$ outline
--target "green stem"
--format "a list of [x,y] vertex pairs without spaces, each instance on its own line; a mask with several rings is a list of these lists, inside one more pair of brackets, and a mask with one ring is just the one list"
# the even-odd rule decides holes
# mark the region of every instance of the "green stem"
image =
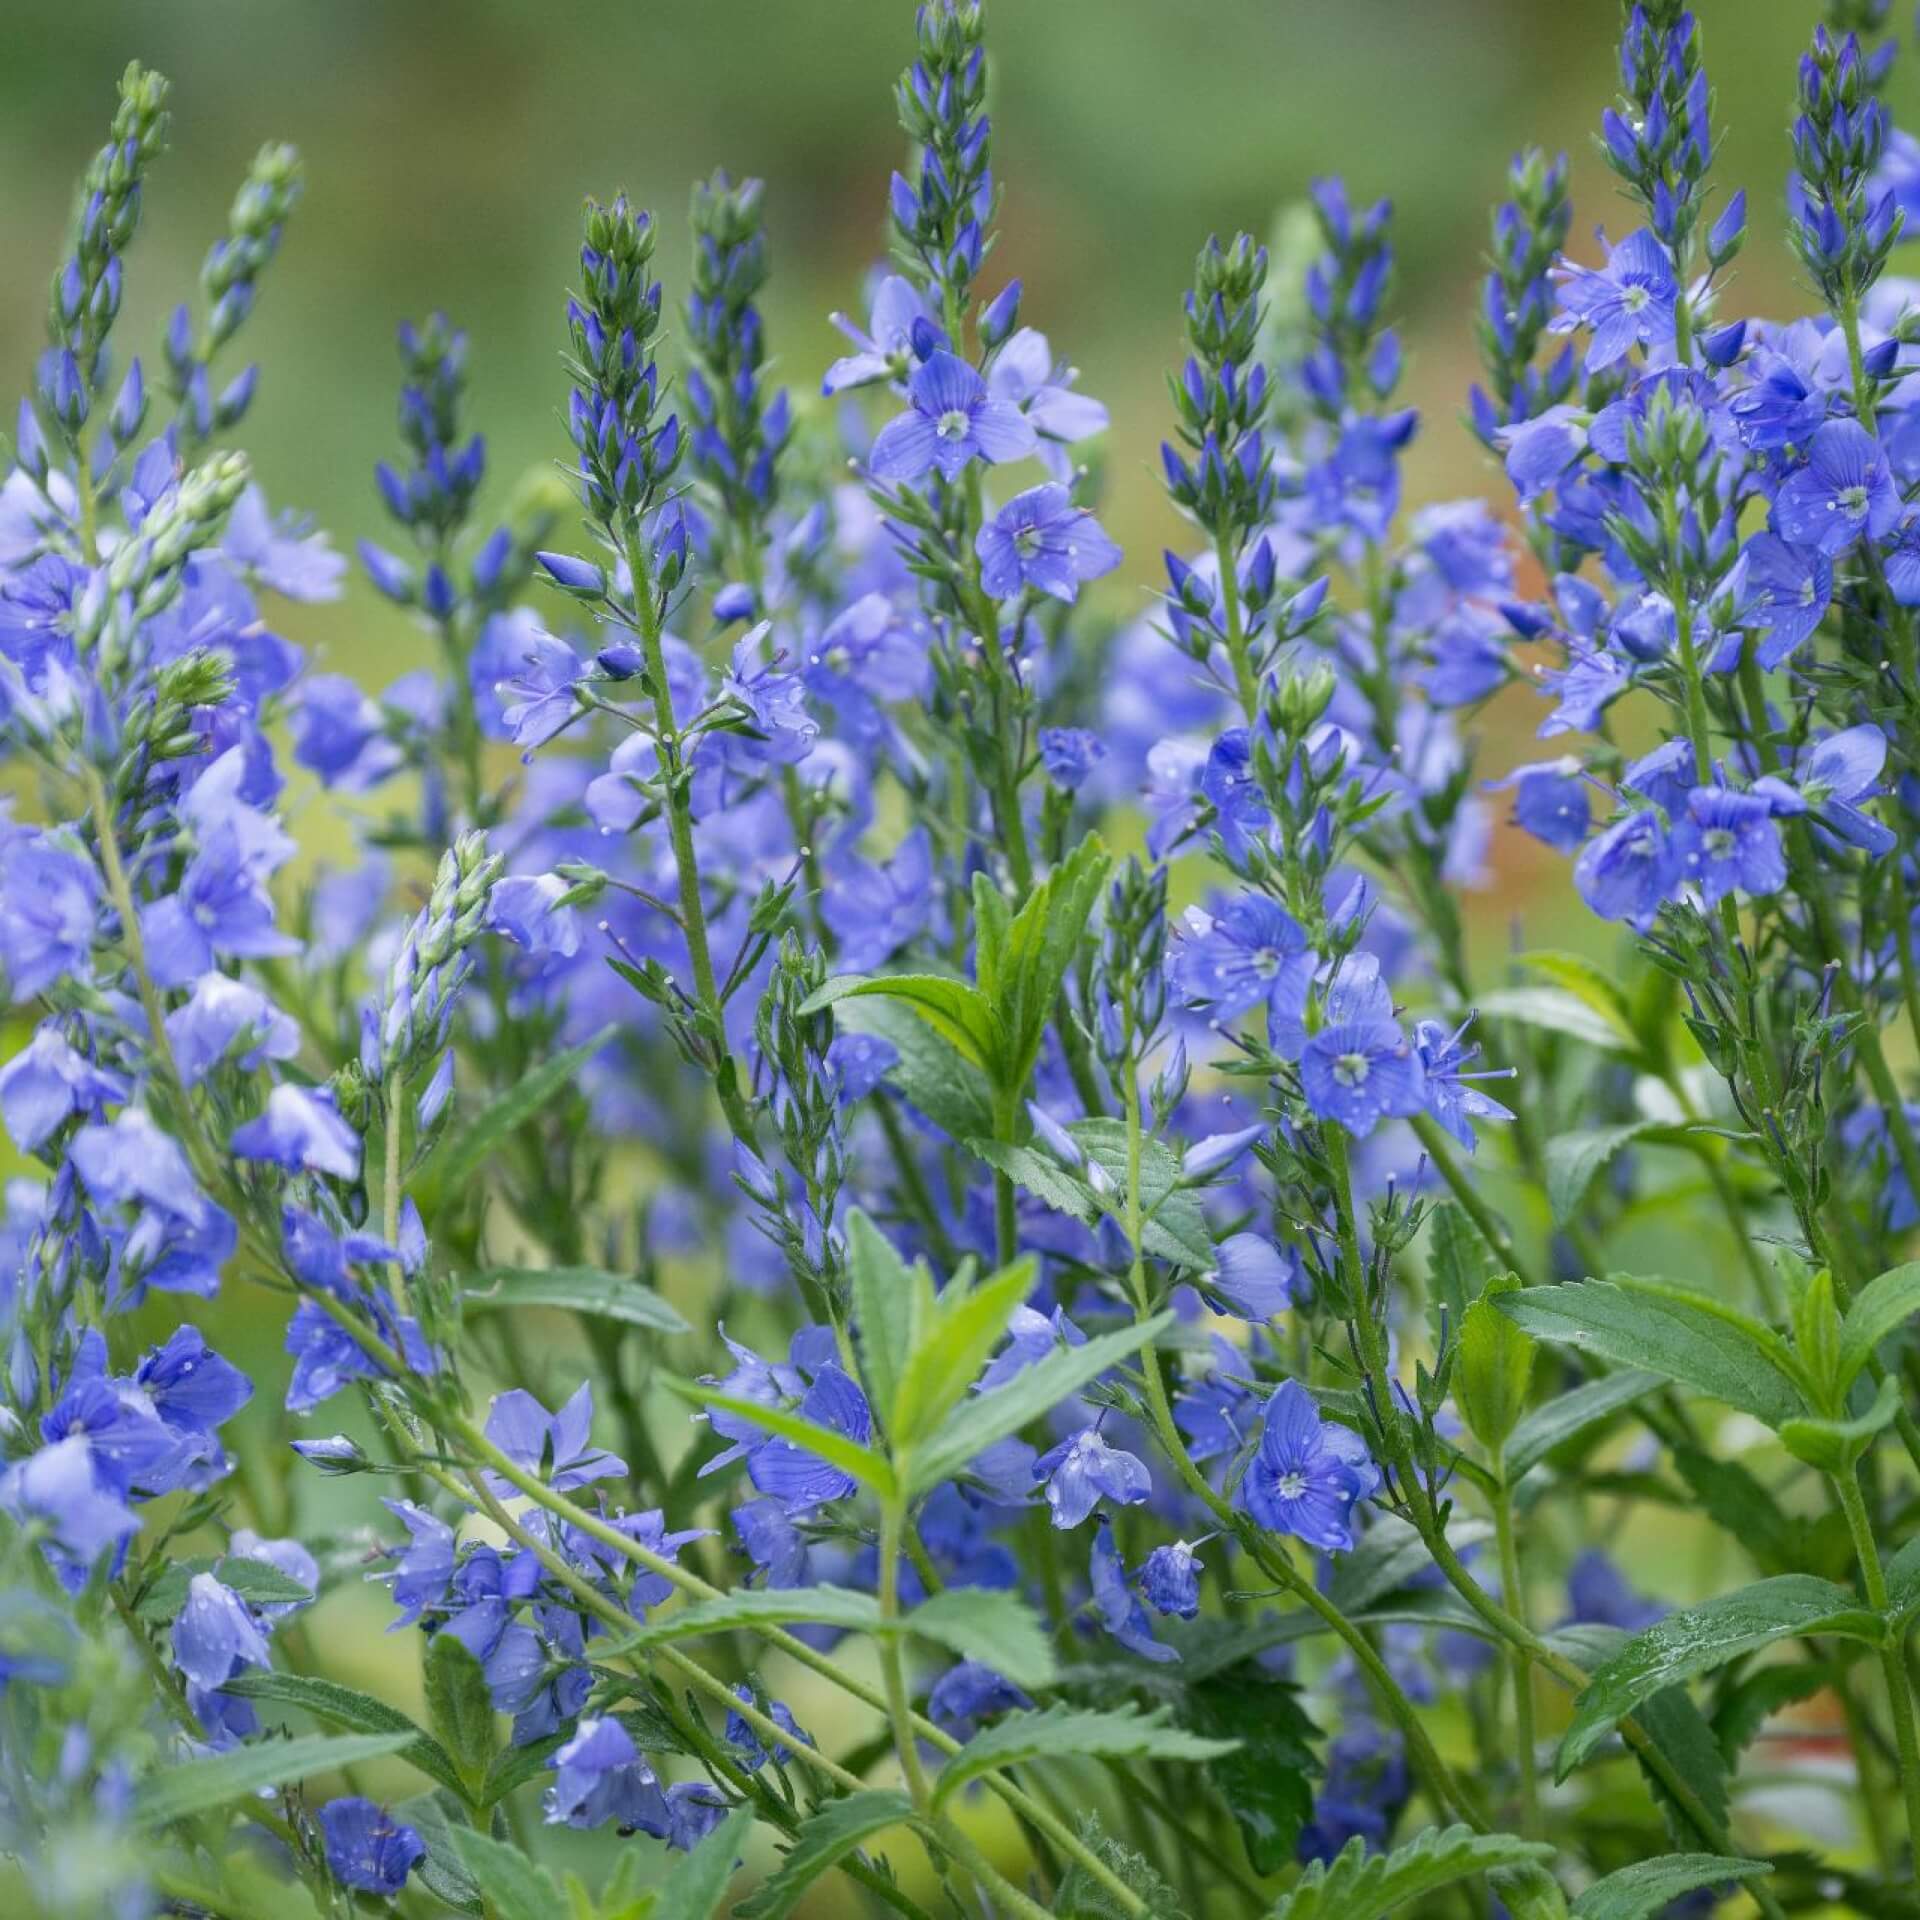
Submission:
[[[1531,1660],[1519,1646],[1508,1647],[1509,1672],[1514,1701],[1516,1745],[1522,1809],[1522,1833],[1536,1838],[1542,1830],[1536,1763],[1537,1753]],[[1523,1627],[1528,1623],[1525,1593],[1513,1525],[1512,1490],[1505,1476],[1504,1463],[1496,1461],[1497,1480],[1491,1494],[1503,1596]]]
[[1233,667],[1237,692],[1244,717],[1249,727],[1258,720],[1259,688],[1253,669],[1241,610],[1236,570],[1225,532],[1216,537],[1215,552],[1226,633],[1226,646]]
[[[1894,1730],[1911,1849],[1920,1860],[1920,1729],[1916,1728],[1914,1701],[1901,1645],[1883,1646],[1880,1656]],[[1855,1473],[1850,1469],[1832,1475],[1851,1532],[1869,1606],[1884,1618],[1889,1614],[1890,1602],[1879,1552]]]
[[[889,1630],[881,1633],[879,1654],[896,1752],[915,1808],[924,1815],[930,1807],[930,1789],[921,1762],[911,1717],[911,1701],[906,1682],[902,1636]],[[889,1499],[883,1503],[879,1549],[878,1598],[882,1621],[890,1628],[899,1615],[899,1564],[902,1550],[903,1506],[898,1499]]]
[[1414,1115],[1410,1125],[1431,1164],[1500,1262],[1529,1287],[1540,1283],[1520,1254],[1505,1226],[1485,1203],[1455,1157],[1449,1137],[1428,1114]]

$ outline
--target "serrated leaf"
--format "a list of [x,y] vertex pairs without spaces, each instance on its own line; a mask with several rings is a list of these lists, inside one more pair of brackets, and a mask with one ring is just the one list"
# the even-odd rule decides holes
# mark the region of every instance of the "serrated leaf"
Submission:
[[1558,1134],[1548,1142],[1545,1153],[1546,1188],[1555,1227],[1565,1226],[1580,1211],[1592,1182],[1619,1152],[1639,1139],[1673,1144],[1680,1130],[1660,1122],[1641,1121]]
[[409,1741],[405,1733],[342,1736],[311,1735],[284,1741],[266,1741],[180,1762],[144,1782],[135,1799],[134,1818],[139,1825],[154,1827],[223,1807],[259,1791],[399,1752]]
[[872,1789],[856,1792],[829,1803],[801,1824],[778,1869],[754,1895],[735,1908],[737,1920],[781,1920],[793,1913],[810,1887],[851,1851],[885,1830],[914,1820],[913,1804],[898,1791]]
[[653,1905],[647,1912],[647,1920],[712,1920],[724,1896],[753,1823],[752,1806],[744,1805],[736,1808],[683,1858],[657,1887]]
[[1834,1683],[1835,1667],[1827,1661],[1809,1660],[1761,1666],[1746,1674],[1719,1701],[1711,1722],[1715,1740],[1729,1765],[1750,1745],[1771,1716],[1786,1706],[1811,1698]]
[[939,1644],[964,1658],[992,1667],[1015,1685],[1028,1690],[1048,1687],[1057,1679],[1057,1664],[1045,1624],[1031,1606],[1017,1594],[1004,1590],[955,1586],[943,1590],[903,1616],[904,1630]]
[[[1141,1190],[1144,1250],[1154,1257],[1206,1274],[1215,1266],[1216,1252],[1198,1193],[1180,1186],[1183,1170],[1180,1158],[1160,1140],[1149,1136],[1140,1142]],[[1128,1163],[1127,1128],[1120,1119],[1094,1118],[1072,1122],[1066,1130],[1108,1178],[1109,1192],[1097,1197],[1102,1209],[1124,1227]]]
[[1451,1324],[1456,1326],[1499,1269],[1485,1238],[1458,1202],[1450,1200],[1437,1203],[1428,1214],[1428,1254],[1430,1286],[1436,1305],[1445,1309]]
[[1195,1762],[1215,1759],[1233,1750],[1236,1743],[1197,1735],[1169,1723],[1165,1709],[1142,1715],[1132,1704],[1109,1712],[1060,1704],[1039,1712],[1014,1712],[972,1740],[942,1768],[933,1793],[936,1808],[965,1783],[1007,1766],[1038,1758],[1149,1758]]
[[1144,1322],[1099,1335],[1078,1346],[1062,1346],[1018,1372],[1008,1383],[962,1402],[930,1439],[914,1450],[907,1465],[910,1492],[921,1492],[956,1474],[989,1445],[1019,1431],[1100,1374],[1154,1340],[1173,1320],[1172,1312],[1164,1312]]
[[1516,1481],[1551,1452],[1618,1413],[1660,1385],[1659,1377],[1643,1370],[1628,1368],[1582,1384],[1525,1414],[1509,1438],[1503,1460],[1509,1481]]
[[1612,1053],[1631,1054],[1639,1050],[1633,1035],[1571,992],[1556,987],[1517,987],[1498,990],[1482,996],[1476,1004],[1481,1017],[1514,1020]]
[[461,1861],[498,1920],[554,1920],[561,1907],[561,1894],[549,1875],[516,1846],[470,1828],[454,1829],[452,1838]]
[[1641,1369],[1689,1386],[1751,1414],[1773,1428],[1804,1411],[1798,1392],[1764,1345],[1709,1303],[1683,1298],[1676,1291],[1613,1280],[1588,1281],[1522,1289],[1499,1297],[1497,1309],[1537,1338],[1592,1352],[1620,1365]]
[[1861,1415],[1849,1420],[1802,1418],[1785,1421],[1778,1432],[1782,1443],[1793,1456],[1830,1474],[1852,1471],[1875,1435],[1891,1424],[1902,1406],[1900,1382],[1891,1374],[1884,1376],[1871,1403]]
[[1024,1088],[1040,1050],[1058,996],[1112,862],[1097,834],[1091,834],[1037,886],[1008,925],[995,957],[995,977],[990,987],[983,966],[982,985],[993,1001],[1007,1046],[999,1082],[1009,1092]]
[[887,1081],[912,1105],[957,1142],[991,1135],[995,1123],[991,1095],[983,1071],[902,1003],[878,998],[839,1001],[834,1010],[836,1023],[842,1030],[879,1036],[895,1047],[898,1057],[886,1072]]
[[[1352,1550],[1333,1559],[1326,1592],[1335,1609],[1350,1617],[1360,1615],[1378,1599],[1401,1590],[1432,1569],[1433,1557],[1417,1529],[1395,1514],[1378,1512]],[[1462,1551],[1492,1536],[1488,1523],[1460,1517],[1457,1512],[1445,1531],[1455,1551]]]
[[443,1791],[416,1796],[394,1807],[395,1818],[417,1830],[428,1851],[415,1870],[415,1878],[440,1901],[459,1912],[478,1917],[484,1913],[480,1892],[457,1852],[454,1835],[469,1824],[459,1810],[456,1797]]
[[884,976],[845,975],[832,977],[798,1009],[802,1016],[816,1013],[847,999],[884,998],[905,1006],[970,1064],[997,1080],[1004,1044],[999,1017],[978,988],[966,982],[928,973]]
[[668,1334],[689,1332],[689,1325],[665,1299],[635,1278],[595,1267],[567,1267],[550,1269],[492,1268],[467,1277],[460,1293],[461,1305],[470,1314],[521,1308],[550,1308],[618,1321]]
[[1877,1276],[1856,1294],[1843,1321],[1839,1359],[1838,1391],[1843,1394],[1886,1338],[1920,1311],[1920,1261],[1899,1266]]
[[1519,1282],[1510,1276],[1490,1282],[1484,1294],[1469,1307],[1462,1320],[1454,1374],[1455,1395],[1468,1428],[1493,1457],[1497,1455],[1523,1415],[1538,1348],[1531,1336],[1497,1309],[1500,1297],[1519,1290]]
[[836,1467],[882,1497],[890,1497],[894,1489],[893,1465],[879,1452],[835,1430],[785,1410],[764,1405],[697,1382],[662,1375],[662,1383],[672,1391],[695,1404],[719,1409],[745,1420]]
[[1669,1615],[1636,1635],[1594,1672],[1576,1701],[1573,1718],[1556,1757],[1556,1777],[1562,1780],[1596,1748],[1616,1722],[1653,1695],[1781,1639],[1827,1632],[1880,1645],[1885,1634],[1880,1618],[1843,1587],[1809,1575],[1791,1574],[1769,1578]]
[[438,1742],[399,1710],[370,1695],[323,1678],[250,1667],[229,1681],[223,1691],[278,1705],[296,1707],[330,1726],[358,1733],[404,1735],[407,1743],[399,1749],[400,1757],[465,1799],[467,1792],[453,1759]]
[[1012,1144],[978,1137],[965,1141],[968,1150],[1047,1205],[1089,1226],[1096,1223],[1104,1209],[1101,1201],[1084,1179],[1033,1147]]
[[1772,1872],[1771,1863],[1710,1854],[1672,1854],[1635,1862],[1590,1884],[1571,1905],[1571,1920],[1648,1920],[1672,1901],[1691,1891],[1760,1878]]
[[579,1079],[580,1072],[617,1033],[617,1027],[609,1024],[588,1040],[538,1063],[457,1133],[449,1134],[407,1181],[418,1199],[424,1191],[434,1197],[461,1193],[477,1175],[494,1152],[522,1126]]
[[1308,1867],[1297,1885],[1271,1908],[1271,1920],[1374,1920],[1413,1899],[1490,1869],[1546,1863],[1554,1856],[1552,1847],[1501,1834],[1478,1835],[1462,1824],[1443,1829],[1429,1828],[1414,1841],[1389,1853],[1369,1853],[1364,1838],[1353,1838],[1331,1864],[1317,1861]]
[[1258,1876],[1277,1872],[1295,1858],[1299,1837],[1313,1809],[1313,1782],[1322,1770],[1312,1743],[1320,1731],[1298,1702],[1296,1690],[1249,1665],[1225,1671],[1188,1691],[1183,1718],[1193,1731],[1234,1745],[1210,1764],[1208,1778],[1233,1815],[1250,1866]]
[[436,1633],[428,1644],[424,1662],[424,1689],[431,1722],[440,1744],[452,1758],[465,1784],[465,1798],[476,1799],[485,1781],[497,1747],[497,1731],[490,1687],[479,1659],[452,1633]]

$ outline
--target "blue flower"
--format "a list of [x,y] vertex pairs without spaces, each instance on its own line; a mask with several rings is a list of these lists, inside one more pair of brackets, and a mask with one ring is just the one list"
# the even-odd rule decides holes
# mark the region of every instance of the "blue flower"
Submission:
[[1199,1608],[1198,1574],[1204,1568],[1193,1545],[1182,1540],[1154,1548],[1141,1568],[1140,1579],[1141,1590],[1148,1603],[1160,1613],[1186,1619],[1195,1618]]
[[1136,1455],[1107,1445],[1094,1427],[1088,1426],[1043,1454],[1033,1463],[1033,1480],[1046,1482],[1045,1496],[1056,1528],[1066,1530],[1081,1524],[1104,1500],[1121,1505],[1143,1503],[1152,1491],[1151,1473]]
[[1032,1698],[991,1668],[975,1661],[962,1661],[943,1674],[928,1693],[927,1716],[955,1739],[963,1741],[970,1739],[984,1716],[1033,1706]]
[[1048,482],[1014,496],[980,531],[976,541],[983,589],[996,600],[1008,600],[1029,589],[1072,604],[1081,584],[1111,572],[1121,563],[1122,552],[1092,517],[1091,509],[1075,506],[1066,486]]
[[44,833],[16,834],[0,840],[0,963],[15,1003],[33,998],[64,976],[83,971],[90,956],[102,892],[98,874],[87,856],[56,843]]
[[1187,911],[1182,937],[1168,958],[1171,983],[1189,1005],[1204,1005],[1223,1020],[1278,998],[1291,976],[1303,967],[1310,974],[1315,963],[1306,953],[1306,933],[1284,909],[1264,895],[1244,893],[1210,916],[1196,907]]
[[1461,1070],[1482,1051],[1477,1043],[1463,1044],[1472,1016],[1452,1030],[1439,1021],[1421,1020],[1415,1025],[1415,1044],[1425,1075],[1428,1111],[1443,1129],[1471,1152],[1477,1144],[1471,1122],[1476,1119],[1512,1120],[1513,1113],[1471,1084],[1476,1079],[1508,1077],[1512,1070],[1491,1070],[1475,1075]]
[[581,1719],[575,1733],[553,1756],[555,1779],[546,1796],[545,1818],[548,1823],[588,1829],[614,1821],[621,1829],[645,1831],[664,1838],[668,1827],[668,1807],[655,1772],[640,1754],[626,1728],[614,1718]]
[[353,680],[339,674],[319,674],[304,679],[294,701],[295,761],[315,773],[324,785],[348,792],[366,791],[392,776],[405,762],[401,747],[390,737],[386,713]]
[[1843,553],[1863,536],[1877,541],[1893,530],[1901,512],[1900,496],[1880,442],[1856,420],[1833,420],[1818,428],[1806,443],[1806,461],[1783,482],[1774,500],[1771,520],[1774,531],[1785,541],[1830,557]]
[[123,1546],[139,1529],[139,1520],[118,1494],[100,1483],[88,1438],[76,1433],[13,1462],[0,1476],[0,1507],[23,1525],[37,1524],[44,1534],[47,1554],[67,1591],[77,1592],[103,1553]]
[[300,1039],[297,1021],[280,1010],[258,989],[215,970],[196,980],[189,1001],[165,1015],[165,1032],[181,1077],[187,1087],[195,1086],[244,1039],[247,1043],[236,1064],[250,1072],[264,1060],[289,1060],[299,1052]]
[[1072,467],[1067,447],[1104,430],[1109,422],[1108,410],[1102,402],[1074,391],[1075,370],[1055,363],[1047,338],[1033,328],[1021,328],[1010,337],[995,358],[988,374],[989,389],[995,398],[1018,407],[1038,434],[1037,455],[1045,469],[1058,481],[1066,481]]
[[389,1898],[401,1892],[413,1868],[426,1857],[427,1847],[413,1827],[395,1821],[386,1809],[363,1797],[353,1796],[333,1799],[319,1811],[328,1867],[344,1886]]
[[1219,1242],[1215,1251],[1216,1264],[1213,1271],[1195,1284],[1220,1311],[1251,1322],[1265,1322],[1300,1300],[1305,1285],[1298,1255],[1253,1232],[1239,1232]]
[[1832,564],[1819,548],[1795,548],[1773,534],[1759,533],[1743,549],[1745,590],[1738,617],[1765,635],[1755,652],[1760,665],[1770,671],[1778,667],[1818,628],[1831,601]]
[[567,642],[542,631],[533,635],[515,671],[500,681],[501,719],[510,739],[528,755],[558,735],[579,712],[573,689],[586,677],[587,665]]
[[1514,824],[1560,853],[1572,853],[1582,845],[1590,826],[1590,798],[1579,760],[1569,755],[1554,760],[1523,765],[1489,785],[1489,791],[1511,790],[1514,794]]
[[1425,1073],[1419,1056],[1396,1023],[1388,1018],[1342,1019],[1309,1036],[1300,1056],[1301,1084],[1309,1107],[1320,1119],[1335,1121],[1356,1137],[1365,1138],[1383,1118],[1405,1118],[1421,1110],[1426,1101]]
[[[781,1436],[760,1439],[748,1452],[748,1475],[757,1490],[780,1501],[787,1515],[794,1517],[853,1494],[857,1484],[850,1475]],[[860,1387],[839,1367],[829,1361],[819,1367],[797,1409],[799,1416],[864,1445],[873,1431],[870,1410]]]
[[343,1180],[355,1178],[360,1168],[360,1137],[340,1114],[329,1091],[284,1084],[272,1089],[264,1113],[234,1130],[229,1145],[236,1158],[269,1162],[290,1169],[320,1172]]
[[1130,1583],[1113,1538],[1111,1524],[1103,1517],[1092,1543],[1089,1570],[1093,1606],[1102,1626],[1118,1643],[1130,1651],[1159,1665],[1180,1659],[1178,1650],[1155,1639],[1145,1609]]
[[[751,1724],[737,1712],[730,1709],[725,1726],[725,1737],[739,1765],[748,1772],[757,1772],[766,1764],[769,1755]],[[780,1727],[794,1746],[814,1746],[814,1741],[796,1722],[790,1710],[782,1701],[770,1701],[765,1708],[767,1717]],[[777,1743],[770,1754],[775,1766],[785,1766],[792,1758],[791,1747]],[[743,1704],[754,1705],[755,1697],[752,1687],[743,1682],[735,1687],[735,1695]]]
[[935,323],[919,290],[901,275],[883,276],[874,292],[868,330],[863,333],[843,314],[832,315],[833,324],[853,343],[857,351],[834,362],[823,380],[822,393],[830,395],[888,378],[900,371],[911,357],[917,328],[925,338],[944,347],[948,339]]
[[1589,908],[1603,919],[1625,920],[1641,929],[1651,924],[1661,905],[1672,896],[1684,876],[1684,858],[1655,811],[1644,807],[1622,817],[1586,846],[1574,867],[1574,884]]
[[30,1043],[0,1069],[0,1113],[16,1145],[24,1152],[35,1152],[69,1117],[80,1113],[97,1120],[104,1104],[125,1102],[130,1089],[121,1076],[99,1068],[70,1046],[53,1020],[41,1024]]
[[1579,324],[1592,330],[1585,365],[1595,373],[1622,359],[1637,343],[1650,349],[1670,349],[1675,337],[1678,284],[1668,252],[1649,230],[1640,229],[1609,249],[1606,267],[1588,270],[1566,260],[1555,270],[1562,313],[1554,322],[1555,331],[1569,331]]
[[[516,1388],[493,1397],[485,1427],[486,1436],[522,1470],[547,1482],[557,1492],[569,1491],[599,1479],[625,1477],[626,1463],[592,1444],[593,1394],[591,1383],[583,1382],[556,1415],[550,1415],[530,1393]],[[518,1498],[518,1488],[490,1472],[487,1481],[500,1498]]]
[[1062,791],[1071,793],[1080,790],[1107,753],[1107,747],[1094,732],[1080,728],[1041,728],[1038,735],[1041,760],[1049,780]]
[[1878,859],[1898,845],[1894,831],[1865,811],[1861,803],[1879,797],[1889,743],[1880,727],[1869,722],[1834,732],[1799,749],[1791,782],[1770,776],[1756,783],[1754,792],[1767,794],[1775,814],[1789,817],[1807,811],[1841,840]]
[[271,1656],[266,1637],[243,1600],[211,1573],[193,1575],[186,1600],[173,1624],[171,1642],[175,1665],[195,1685],[210,1691],[219,1689],[243,1667],[270,1665]]
[[1267,1402],[1261,1441],[1238,1489],[1238,1501],[1259,1525],[1273,1532],[1295,1535],[1323,1552],[1344,1551],[1352,1548],[1351,1513],[1356,1502],[1379,1488],[1380,1477],[1359,1437],[1346,1428],[1323,1421],[1309,1393],[1296,1381],[1285,1381]]
[[1776,893],[1786,882],[1786,861],[1773,807],[1764,794],[1701,786],[1691,792],[1685,817],[1675,827],[1673,839],[1688,878],[1699,886],[1704,901],[1711,907],[1737,890],[1756,897]]
[[885,863],[871,863],[850,852],[831,861],[831,882],[819,898],[823,917],[840,941],[839,963],[851,971],[869,971],[880,966],[927,928],[935,896],[932,840],[925,825],[909,831]]
[[954,480],[970,460],[979,458],[991,464],[1015,460],[1036,450],[1035,430],[1016,406],[991,398],[985,381],[969,364],[941,349],[914,370],[908,381],[909,411],[888,423],[877,436],[869,453],[869,472],[883,482],[914,481],[936,468],[944,479]]
[[1575,1560],[1567,1575],[1569,1618],[1574,1622],[1611,1626],[1626,1632],[1639,1632],[1663,1617],[1667,1609],[1637,1593],[1606,1554],[1590,1549]]

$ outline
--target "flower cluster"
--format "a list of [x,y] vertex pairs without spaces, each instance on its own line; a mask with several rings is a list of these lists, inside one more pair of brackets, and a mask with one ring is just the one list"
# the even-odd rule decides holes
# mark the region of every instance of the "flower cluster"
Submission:
[[[136,66],[84,183],[0,502],[0,976],[15,1012],[0,1107],[14,1154],[0,1238],[0,1885],[23,1914],[498,1911],[711,1917],[759,1824],[784,1852],[746,1911],[788,1913],[828,1873],[834,1911],[1204,1919],[1458,1898],[1541,1920],[1740,1895],[1763,1910],[1899,1911],[1920,1826],[1920,1751],[1906,1638],[1920,1611],[1914,1541],[1920,1002],[1920,286],[1896,275],[1920,154],[1890,123],[1883,0],[1834,0],[1799,72],[1788,239],[1823,308],[1785,321],[1728,312],[1747,201],[1719,193],[1705,35],[1676,0],[1630,6],[1602,146],[1634,209],[1631,231],[1576,258],[1567,163],[1523,152],[1492,221],[1467,438],[1513,498],[1410,505],[1392,210],[1321,178],[1280,242],[1209,238],[1184,300],[1161,477],[1184,536],[1145,615],[1116,623],[1095,399],[990,263],[998,208],[983,8],[927,0],[896,100],[913,152],[884,209],[892,245],[817,392],[772,383],[765,186],[717,171],[693,193],[691,283],[669,300],[652,213],[590,201],[564,312],[566,478],[495,495],[454,320],[402,325],[397,453],[373,469],[387,540],[357,551],[421,660],[375,694],[274,631],[286,605],[333,595],[347,563],[259,492],[228,439],[257,383],[214,370],[259,299],[302,185],[291,149],[264,148],[164,345],[166,420],[121,336],[124,263],[166,132],[165,84]],[[1490,980],[1471,937],[1504,796],[1589,910],[1581,952],[1526,951]],[[1724,1592],[1647,1594],[1595,1547],[1639,1501],[1690,1511]],[[1861,1825],[1738,1791],[1773,1715],[1832,1706],[1820,1741],[1781,1745],[1766,1778],[1844,1784]],[[1550,756],[1489,773],[1475,728],[1532,687]],[[1000,1801],[1031,1856],[988,1852],[960,1789]],[[1631,1272],[1661,1232],[1693,1254],[1682,1281]],[[380,1663],[343,1642],[368,1605],[393,1634]],[[332,865],[300,857],[317,789]]]

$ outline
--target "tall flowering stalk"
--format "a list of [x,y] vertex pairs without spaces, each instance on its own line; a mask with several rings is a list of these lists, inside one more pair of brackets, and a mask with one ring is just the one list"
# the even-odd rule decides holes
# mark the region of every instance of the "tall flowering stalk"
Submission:
[[[399,451],[374,470],[389,533],[360,560],[426,656],[375,694],[277,635],[274,602],[330,596],[344,565],[225,448],[257,385],[223,363],[273,266],[303,181],[290,149],[263,148],[165,341],[162,409],[123,339],[124,274],[167,125],[165,83],[135,66],[85,181],[0,500],[0,713],[18,805],[0,825],[0,971],[16,1009],[0,1112],[18,1157],[0,1234],[0,1878],[11,1914],[666,1914],[965,1911],[1153,1920],[1361,1913],[1902,1910],[1920,1818],[1913,1667],[1920,1120],[1913,830],[1920,803],[1915,286],[1899,276],[1920,151],[1890,120],[1885,0],[1830,0],[1795,79],[1787,240],[1821,311],[1785,324],[1730,311],[1747,200],[1720,187],[1706,37],[1676,0],[1629,6],[1603,142],[1630,229],[1578,249],[1567,163],[1528,150],[1507,171],[1474,315],[1484,367],[1464,424],[1518,500],[1409,504],[1391,211],[1322,178],[1278,244],[1209,239],[1184,301],[1161,476],[1192,534],[1132,626],[1101,624],[1120,555],[1084,450],[1108,422],[1009,285],[986,283],[999,206],[984,9],[929,0],[894,100],[907,140],[875,273],[817,398],[771,379],[766,192],[717,172],[693,191],[690,285],[670,308],[648,213],[590,201],[567,323],[571,499],[536,479],[494,504],[462,330],[441,315],[400,329]],[[1614,963],[1526,950],[1490,979],[1469,938],[1502,804],[1619,940]],[[1544,755],[1485,777],[1475,723],[1522,682],[1542,697]],[[416,1681],[344,1656],[331,1597],[373,1581]],[[1713,1553],[1608,1558],[1642,1505]],[[346,864],[296,859],[314,786],[351,827]],[[280,1362],[239,1367],[241,1294],[275,1315]],[[1794,1788],[1839,1780],[1853,1819],[1792,1830]],[[1690,1257],[1639,1275],[1653,1232]]]

